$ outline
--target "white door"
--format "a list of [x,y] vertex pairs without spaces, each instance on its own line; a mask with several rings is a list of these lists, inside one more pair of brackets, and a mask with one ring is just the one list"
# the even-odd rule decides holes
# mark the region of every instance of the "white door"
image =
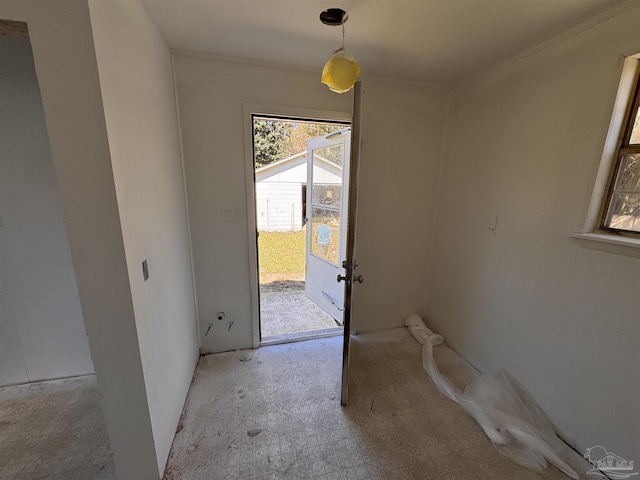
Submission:
[[346,259],[347,237],[350,136],[350,129],[344,130],[310,140],[307,145],[307,197],[306,202],[307,234],[305,291],[309,297],[342,325],[344,305],[344,283],[336,282],[337,276],[345,274],[341,263]]

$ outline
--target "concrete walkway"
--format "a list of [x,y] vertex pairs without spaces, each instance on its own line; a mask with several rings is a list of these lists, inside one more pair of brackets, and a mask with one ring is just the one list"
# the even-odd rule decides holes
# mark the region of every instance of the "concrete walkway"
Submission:
[[261,330],[263,339],[274,336],[278,336],[290,333],[320,330],[339,327],[333,318],[306,296],[305,290],[295,289],[297,290],[288,289],[283,291],[261,292],[260,297],[260,310]]

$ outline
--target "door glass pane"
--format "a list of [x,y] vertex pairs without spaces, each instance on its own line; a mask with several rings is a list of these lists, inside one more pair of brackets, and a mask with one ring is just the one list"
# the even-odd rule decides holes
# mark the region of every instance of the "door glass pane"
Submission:
[[341,168],[344,162],[344,143],[338,143],[340,144],[331,145],[326,147],[314,149],[314,159],[322,160],[327,161],[340,167]]
[[312,207],[312,232],[311,253],[317,257],[325,260],[337,266],[339,261],[340,221],[340,212],[338,211]]
[[315,149],[313,151],[313,180],[312,203],[325,205],[340,206],[342,199],[342,168],[344,153],[344,143],[333,146]]
[[320,184],[314,183],[312,194],[312,202],[315,204],[336,206],[340,206],[341,202],[341,185],[333,184]]

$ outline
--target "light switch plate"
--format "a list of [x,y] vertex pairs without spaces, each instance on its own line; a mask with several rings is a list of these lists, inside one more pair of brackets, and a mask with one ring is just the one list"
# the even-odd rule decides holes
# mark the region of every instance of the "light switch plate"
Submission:
[[236,210],[225,210],[224,213],[224,218],[225,222],[237,222],[238,220],[238,211]]

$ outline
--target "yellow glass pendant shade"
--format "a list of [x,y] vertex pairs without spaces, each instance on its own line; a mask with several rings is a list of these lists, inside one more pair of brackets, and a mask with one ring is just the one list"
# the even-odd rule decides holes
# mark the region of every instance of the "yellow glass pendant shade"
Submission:
[[342,48],[335,52],[325,65],[322,72],[321,82],[327,85],[329,89],[337,93],[344,93],[350,90],[354,85],[360,73],[361,69],[353,56]]

